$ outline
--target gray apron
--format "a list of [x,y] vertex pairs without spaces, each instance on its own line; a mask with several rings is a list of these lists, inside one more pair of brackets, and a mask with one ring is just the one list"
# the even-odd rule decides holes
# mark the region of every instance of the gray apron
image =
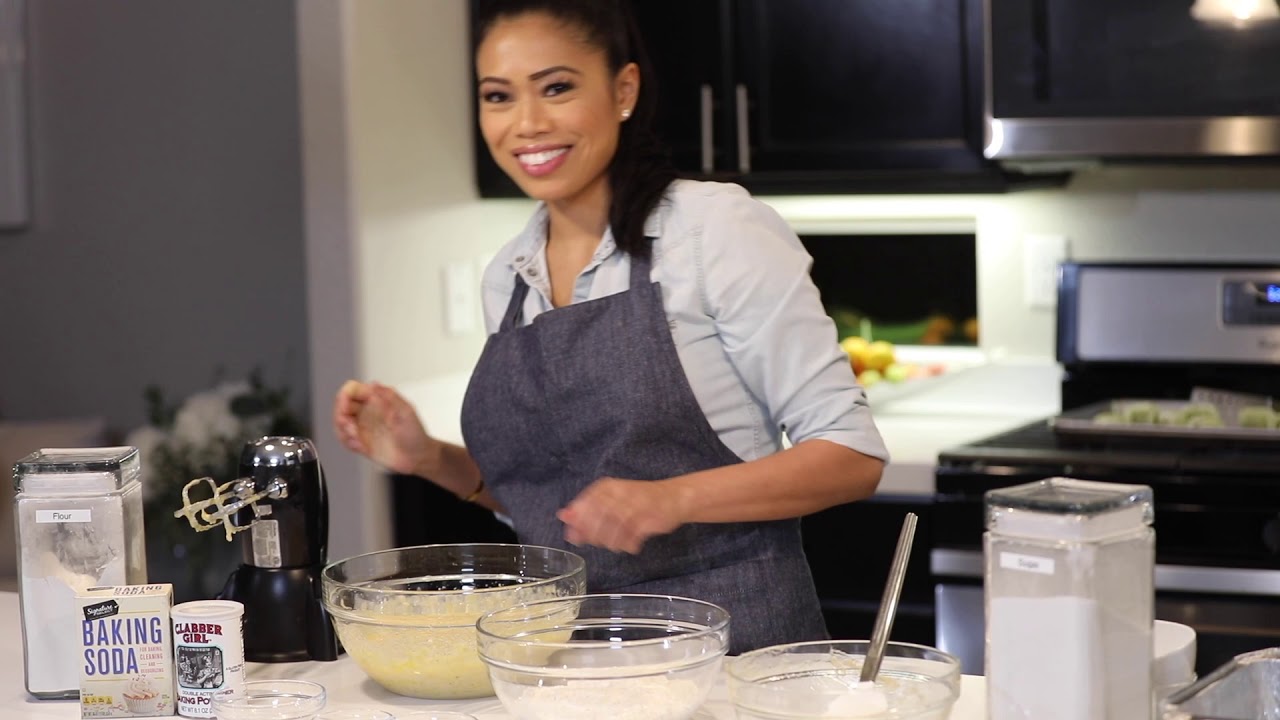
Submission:
[[589,592],[655,593],[701,599],[725,607],[730,613],[731,654],[770,645],[828,637],[801,542],[799,521],[688,524],[667,535],[650,538],[637,556],[590,546],[570,547],[555,514],[596,479],[606,476],[632,480],[657,480],[741,462],[709,425],[684,374],[667,321],[659,285],[650,281],[650,260],[632,256],[629,291],[544,312],[522,328],[522,308],[529,288],[520,276],[498,331],[490,336],[468,386],[462,409],[462,433],[489,489],[506,510],[521,543],[567,549],[585,557]]

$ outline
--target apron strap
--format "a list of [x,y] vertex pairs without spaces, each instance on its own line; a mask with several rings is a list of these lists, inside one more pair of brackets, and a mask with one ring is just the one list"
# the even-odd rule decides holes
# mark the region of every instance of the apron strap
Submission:
[[634,255],[630,255],[630,288],[634,289],[646,286],[652,283],[650,276],[651,272],[651,260],[648,253],[641,257]]
[[523,305],[528,292],[528,285],[520,274],[515,273],[515,287],[498,331],[510,330],[520,326],[523,314]]

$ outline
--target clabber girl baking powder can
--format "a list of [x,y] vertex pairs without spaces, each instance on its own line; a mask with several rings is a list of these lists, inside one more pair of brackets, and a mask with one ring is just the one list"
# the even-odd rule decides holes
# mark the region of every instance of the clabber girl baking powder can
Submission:
[[178,714],[187,717],[213,717],[212,702],[215,696],[237,697],[243,694],[245,676],[243,634],[244,607],[240,602],[221,600],[199,600],[179,604],[171,608]]

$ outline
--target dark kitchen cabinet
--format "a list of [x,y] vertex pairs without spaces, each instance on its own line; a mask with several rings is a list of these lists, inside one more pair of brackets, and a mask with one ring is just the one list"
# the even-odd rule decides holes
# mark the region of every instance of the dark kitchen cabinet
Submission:
[[836,639],[864,639],[870,638],[906,512],[913,512],[919,517],[891,636],[892,640],[931,646],[935,644],[935,609],[933,583],[929,563],[933,513],[933,497],[878,494],[866,500],[834,507],[805,517],[802,521],[804,547],[829,633]]
[[397,548],[429,544],[478,543],[514,543],[518,540],[512,528],[496,518],[494,513],[476,504],[463,501],[447,491],[421,477],[393,473],[387,476],[391,483],[393,503],[393,542]]
[[[1004,170],[982,157],[983,39],[981,0],[631,0],[653,61],[659,95],[658,128],[683,176],[737,182],[758,194],[996,192],[1016,187],[1061,184],[1064,175],[1025,176]],[[479,144],[481,195],[511,195],[515,187],[502,176]]]
[[971,74],[970,52],[980,36],[969,37],[965,2],[958,0],[740,0],[737,15],[737,112],[746,116],[749,138],[737,162],[744,171],[764,173],[869,169],[900,170],[969,171],[984,167],[976,146],[979,116],[977,75]]
[[732,160],[728,141],[733,131],[732,105],[728,102],[732,92],[731,77],[730,35],[722,30],[731,21],[731,2],[727,0],[633,0],[634,12],[644,34],[655,72],[658,95],[657,126],[659,134],[670,148],[675,165],[688,174],[711,176],[721,168],[727,168]]

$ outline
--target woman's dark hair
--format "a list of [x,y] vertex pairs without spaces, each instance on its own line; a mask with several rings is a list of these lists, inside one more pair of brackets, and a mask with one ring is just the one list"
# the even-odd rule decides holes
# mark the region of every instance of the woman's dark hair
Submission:
[[605,52],[609,69],[615,74],[628,63],[637,63],[641,80],[638,97],[629,119],[622,123],[617,150],[608,168],[611,193],[609,223],[618,247],[632,255],[648,255],[651,242],[644,235],[644,222],[677,175],[666,148],[652,130],[657,104],[655,75],[629,4],[633,0],[479,0],[473,37],[477,47],[498,20],[531,13],[543,13],[582,31],[587,42]]

